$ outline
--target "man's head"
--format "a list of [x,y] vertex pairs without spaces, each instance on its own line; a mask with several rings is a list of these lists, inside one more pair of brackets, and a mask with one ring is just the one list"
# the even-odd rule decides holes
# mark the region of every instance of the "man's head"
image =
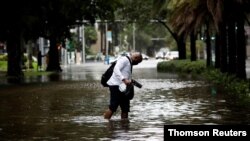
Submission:
[[132,65],[136,65],[142,62],[142,56],[140,52],[134,52],[131,54],[132,64]]

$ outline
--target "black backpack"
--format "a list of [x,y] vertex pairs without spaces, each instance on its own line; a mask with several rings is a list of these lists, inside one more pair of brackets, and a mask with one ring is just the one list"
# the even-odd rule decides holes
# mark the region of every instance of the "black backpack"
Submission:
[[106,70],[104,74],[102,74],[101,81],[101,85],[102,83],[103,87],[108,87],[109,85],[108,86],[107,82],[110,78],[112,75],[114,67],[115,67],[116,61],[112,63],[110,67]]
[[[117,61],[116,59],[116,61],[112,63],[110,67],[103,73],[105,74],[102,74],[101,81],[101,85],[102,83],[103,87],[108,87],[109,85],[108,86],[107,82],[110,78],[112,76],[113,70]],[[131,64],[131,61],[128,56],[126,56],[130,62]],[[131,66],[131,70],[132,72],[132,68]]]

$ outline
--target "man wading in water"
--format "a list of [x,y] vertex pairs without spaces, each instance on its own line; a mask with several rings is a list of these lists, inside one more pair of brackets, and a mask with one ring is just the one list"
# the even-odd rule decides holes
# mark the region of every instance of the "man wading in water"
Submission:
[[113,73],[111,77],[108,81],[107,84],[109,85],[110,95],[110,101],[108,110],[105,111],[104,116],[105,119],[110,119],[113,114],[117,109],[119,105],[121,109],[121,119],[128,119],[128,112],[130,112],[130,101],[131,99],[127,97],[124,93],[122,89],[126,89],[127,86],[131,85],[132,81],[132,66],[135,65],[136,65],[142,62],[142,57],[141,53],[137,52],[133,52],[135,53],[132,53],[128,56],[124,56],[118,59],[114,68],[114,69]]

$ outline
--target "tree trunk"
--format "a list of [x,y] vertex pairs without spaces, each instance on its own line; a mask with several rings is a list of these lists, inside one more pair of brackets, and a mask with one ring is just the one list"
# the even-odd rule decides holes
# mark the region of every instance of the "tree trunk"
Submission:
[[220,62],[221,64],[220,59],[221,54],[220,49],[221,51],[220,38],[221,38],[217,32],[215,40],[215,68],[220,68]]
[[237,68],[236,73],[237,77],[241,78],[242,79],[246,79],[246,39],[244,25],[244,15],[245,14],[241,13],[238,15],[239,17],[237,24]]
[[194,31],[192,31],[190,35],[190,45],[191,57],[191,61],[196,61],[197,60],[196,51],[196,43],[195,42],[196,40]]
[[184,34],[180,34],[182,35],[177,36],[177,40],[178,38],[177,43],[179,54],[179,59],[182,60],[186,59],[186,45],[185,47],[186,44],[185,43]]
[[211,66],[211,40],[209,30],[209,26],[207,23],[206,27],[207,25],[206,34],[206,49],[207,59],[206,66],[209,67]]
[[32,50],[33,46],[33,42],[31,40],[26,43],[27,57],[28,58],[27,61],[27,66],[28,68],[26,69],[33,69],[33,64],[32,66],[33,61],[32,57],[33,51]]
[[172,30],[170,28],[164,21],[158,20],[158,22],[162,24],[169,32],[175,40],[177,44],[177,46],[179,53],[179,57],[180,61],[182,59],[186,59],[186,48],[185,44],[186,46],[185,42],[184,33],[180,34],[182,35],[177,35],[176,33],[172,32]]
[[221,44],[220,51],[221,54],[220,59],[221,63],[220,64],[220,71],[223,73],[227,72],[227,56],[228,58],[227,54],[228,52],[226,38],[227,38],[226,35],[227,37],[226,31],[227,33],[226,26],[227,25],[223,24],[220,27],[220,46]]
[[228,33],[227,31],[228,35],[228,71],[226,71],[230,74],[235,74],[236,72],[236,66],[235,68],[236,62],[236,39],[235,34],[236,36],[235,27],[235,22],[233,21],[229,21],[228,26],[228,31],[227,29]]
[[104,41],[104,28],[103,23],[100,24],[100,28],[101,42],[101,50],[102,54],[105,54]]
[[50,38],[50,46],[48,54],[48,65],[46,71],[51,71],[60,72],[62,71],[59,61],[59,51],[57,47],[58,47],[57,44],[57,39],[55,37],[51,37],[53,38]]
[[10,35],[7,40],[7,44],[8,62],[7,75],[9,79],[8,79],[10,83],[20,83],[21,80],[23,76],[22,68],[21,51],[21,36],[20,32],[12,31],[10,31]]

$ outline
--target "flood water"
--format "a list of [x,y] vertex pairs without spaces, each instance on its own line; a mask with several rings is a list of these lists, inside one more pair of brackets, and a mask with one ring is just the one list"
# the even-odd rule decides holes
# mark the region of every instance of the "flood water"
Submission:
[[156,71],[156,68],[134,68],[134,78],[144,86],[140,89],[135,87],[135,96],[131,103],[131,111],[129,114],[129,121],[124,121],[120,120],[120,108],[114,115],[110,121],[103,119],[103,111],[107,108],[109,100],[109,92],[107,88],[103,88],[100,84],[100,76],[106,66],[100,64],[94,67],[91,65],[83,67],[73,66],[65,68],[62,74],[51,76],[42,76],[38,78],[27,78],[25,83],[18,85],[5,85],[0,87],[0,140],[23,141],[44,140],[49,141],[54,140],[63,141],[108,140],[121,141],[134,140],[163,141],[163,128],[165,124],[200,124],[204,125],[225,124],[250,124],[250,112],[249,108],[237,106],[222,94],[214,92],[212,87],[202,81],[196,80],[191,80],[179,78],[176,74],[160,73]]

